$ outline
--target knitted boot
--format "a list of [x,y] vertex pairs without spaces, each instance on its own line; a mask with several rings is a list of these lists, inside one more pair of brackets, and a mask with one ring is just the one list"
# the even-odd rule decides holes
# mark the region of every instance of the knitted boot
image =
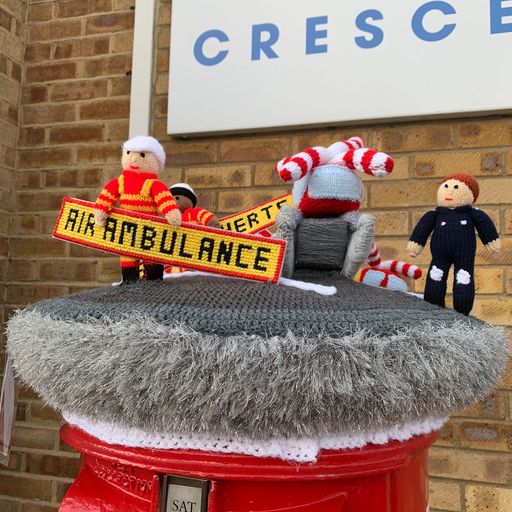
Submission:
[[164,266],[159,264],[146,264],[145,267],[145,275],[147,280],[162,280],[163,278]]
[[139,278],[139,271],[138,267],[122,267],[122,285],[129,284],[136,282]]

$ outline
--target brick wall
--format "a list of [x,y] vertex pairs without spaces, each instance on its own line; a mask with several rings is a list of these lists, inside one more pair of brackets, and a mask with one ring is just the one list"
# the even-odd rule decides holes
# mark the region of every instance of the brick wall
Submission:
[[[28,7],[20,137],[9,245],[10,258],[6,292],[7,310],[36,300],[104,284],[119,279],[117,259],[50,239],[50,234],[62,196],[68,194],[91,200],[105,181],[119,171],[119,146],[127,136],[133,14],[134,0],[32,1]],[[441,176],[458,169],[478,175],[483,193],[478,204],[494,218],[503,239],[502,254],[491,258],[480,246],[477,262],[478,297],[474,313],[485,320],[512,326],[512,116],[478,118],[273,133],[269,134],[174,140],[165,134],[169,48],[170,0],[160,0],[158,7],[158,24],[155,37],[155,66],[152,132],[165,146],[169,160],[163,178],[165,182],[187,181],[198,190],[201,204],[222,215],[233,212],[289,190],[273,177],[273,164],[282,156],[311,145],[328,144],[344,136],[359,134],[373,147],[389,152],[398,161],[393,176],[384,181],[367,178],[365,208],[377,215],[379,243],[385,256],[405,258],[405,241],[419,215],[435,203],[435,193]],[[512,364],[500,387],[480,405],[453,418],[431,452],[431,508],[437,511],[468,512],[507,512],[512,502]],[[59,418],[27,390],[22,390],[12,458],[8,469],[0,469],[0,511],[43,512],[54,511],[77,470],[78,458],[58,441]],[[428,265],[428,249],[418,259],[422,266]]]

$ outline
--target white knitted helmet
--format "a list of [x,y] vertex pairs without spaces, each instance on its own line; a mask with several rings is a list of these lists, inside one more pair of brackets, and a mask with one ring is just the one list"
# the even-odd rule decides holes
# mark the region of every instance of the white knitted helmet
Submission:
[[152,153],[158,161],[160,171],[164,168],[166,159],[165,151],[160,143],[153,137],[140,135],[130,139],[123,144],[123,151],[147,152]]

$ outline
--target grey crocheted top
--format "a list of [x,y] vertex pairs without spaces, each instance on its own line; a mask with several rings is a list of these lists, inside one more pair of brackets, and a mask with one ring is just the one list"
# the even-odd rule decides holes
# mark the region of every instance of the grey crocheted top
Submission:
[[337,294],[332,296],[275,285],[205,276],[185,277],[157,283],[144,282],[124,287],[109,287],[35,303],[13,317],[8,324],[8,348],[18,375],[54,407],[80,416],[151,431],[263,439],[328,435],[388,427],[402,422],[446,415],[470,404],[489,391],[498,382],[506,357],[507,342],[504,330],[447,309],[441,309],[410,295],[368,287],[334,275],[302,272],[293,277],[336,286]]

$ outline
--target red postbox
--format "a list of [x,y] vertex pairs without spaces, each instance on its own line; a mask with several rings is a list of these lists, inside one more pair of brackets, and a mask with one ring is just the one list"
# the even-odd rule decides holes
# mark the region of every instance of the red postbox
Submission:
[[82,469],[61,504],[59,512],[250,512],[426,512],[428,505],[427,449],[436,439],[436,433],[414,437],[404,442],[395,441],[384,445],[369,445],[360,449],[322,451],[315,463],[299,463],[270,458],[187,450],[156,450],[125,447],[107,444],[70,425],[65,425],[61,431],[62,440],[82,454]]

